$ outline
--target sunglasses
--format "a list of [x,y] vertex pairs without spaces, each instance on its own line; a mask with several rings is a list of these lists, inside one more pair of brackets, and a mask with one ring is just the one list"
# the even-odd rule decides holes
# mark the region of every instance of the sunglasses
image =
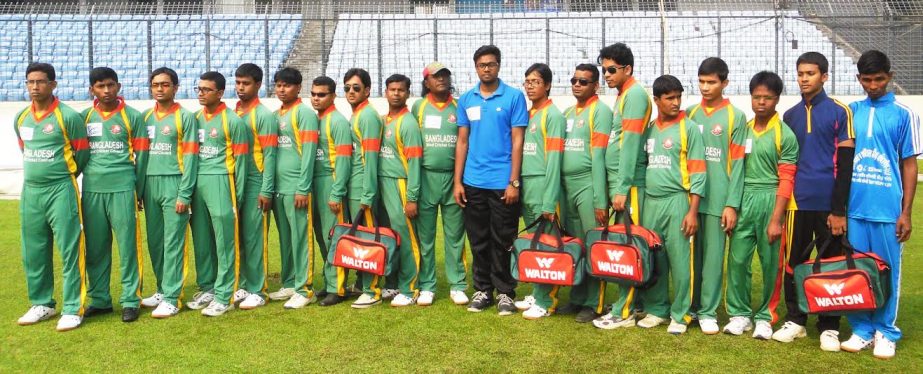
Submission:
[[591,81],[586,79],[580,78],[571,78],[570,83],[573,85],[586,86],[591,83]]
[[606,67],[605,70],[607,72],[610,74],[614,74],[620,69],[624,69],[631,65],[627,65],[621,66],[611,65],[613,66]]
[[[311,95],[313,97],[324,98],[328,96],[331,93],[327,92],[313,92],[312,90]],[[348,90],[347,91],[348,93]]]
[[344,88],[344,92],[348,94],[351,90],[358,93],[359,92],[363,91],[363,87],[362,86],[358,84],[353,84],[355,85],[345,85]]

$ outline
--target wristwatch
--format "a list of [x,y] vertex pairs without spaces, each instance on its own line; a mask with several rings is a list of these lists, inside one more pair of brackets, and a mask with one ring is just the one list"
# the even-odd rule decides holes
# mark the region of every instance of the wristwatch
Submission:
[[520,183],[518,179],[514,180],[512,180],[508,183],[513,187],[518,189],[519,187],[520,189]]

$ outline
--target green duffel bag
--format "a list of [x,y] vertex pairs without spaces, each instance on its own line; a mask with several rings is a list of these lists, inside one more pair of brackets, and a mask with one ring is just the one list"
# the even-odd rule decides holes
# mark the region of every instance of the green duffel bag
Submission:
[[588,249],[587,271],[591,276],[605,281],[642,289],[648,288],[656,282],[658,275],[658,271],[654,257],[655,252],[662,250],[662,240],[658,234],[639,225],[632,225],[629,214],[622,214],[623,223],[617,223],[613,225],[595,228],[587,232],[585,241]]
[[[885,261],[873,253],[856,251],[844,236],[842,242],[845,255],[822,259],[822,255],[834,238],[829,238],[822,243],[815,258],[798,265],[794,268],[794,279],[799,308],[802,312],[812,314],[841,315],[859,312],[870,312],[882,307],[889,297],[890,285],[890,267]],[[812,248],[817,244],[813,240],[807,248]]]
[[523,234],[516,238],[510,250],[514,252],[511,258],[511,274],[518,281],[532,283],[565,286],[571,286],[579,284],[583,281],[585,271],[584,258],[584,247],[582,239],[566,236],[556,221],[552,222],[542,217],[523,229],[523,232],[537,225],[536,232]]
[[359,223],[365,213],[364,209],[360,209],[352,223],[341,223],[333,227],[330,233],[332,239],[331,247],[328,251],[327,261],[336,266],[346,268],[381,276],[389,275],[392,270],[393,259],[400,244],[400,238],[393,230],[379,226],[372,214],[374,227],[360,226]]

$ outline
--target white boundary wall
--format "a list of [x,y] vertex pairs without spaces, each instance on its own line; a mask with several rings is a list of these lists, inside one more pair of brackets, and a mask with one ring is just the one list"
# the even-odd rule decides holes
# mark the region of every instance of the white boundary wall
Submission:
[[[22,188],[22,159],[13,127],[15,123],[15,114],[20,110],[28,106],[29,102],[0,102],[0,198],[17,198]],[[898,100],[916,110],[918,114],[923,115],[923,95],[915,96],[899,96]],[[749,96],[733,96],[729,99],[736,106],[744,110],[749,118],[753,115],[750,107]],[[781,113],[796,104],[800,101],[800,96],[783,96],[778,107]],[[576,102],[572,96],[553,96],[552,100],[562,111]],[[153,106],[154,100],[140,100],[127,102],[140,112]],[[387,101],[383,98],[372,98],[370,103],[381,113],[387,113]],[[348,118],[351,111],[348,103],[342,98],[337,98],[336,103],[337,108]],[[197,111],[200,107],[196,100],[180,100],[181,105],[190,110]],[[79,112],[93,104],[88,101],[80,102],[65,102]],[[683,107],[699,102],[701,96],[695,95],[685,95]],[[272,110],[276,109],[281,105],[277,99],[261,99]],[[611,106],[615,99],[615,95],[605,95],[600,97],[604,104]],[[835,97],[842,102],[848,103],[864,98],[855,96]],[[236,104],[236,99],[226,101],[227,105],[232,108]],[[419,98],[414,97],[408,101],[410,105]],[[309,103],[310,98],[303,98],[304,102]],[[657,112],[655,107],[653,111],[655,118]]]

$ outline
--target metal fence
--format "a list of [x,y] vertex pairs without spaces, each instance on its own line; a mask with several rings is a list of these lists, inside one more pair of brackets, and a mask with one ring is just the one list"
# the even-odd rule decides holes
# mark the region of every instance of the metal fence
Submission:
[[[66,2],[0,2],[0,100],[19,100],[25,95],[21,83],[27,62],[52,61],[61,72],[58,85],[78,99],[86,95],[86,73],[93,65],[118,67],[129,98],[147,98],[146,75],[153,67],[171,66],[190,79],[211,68],[231,76],[238,63],[252,62],[262,66],[269,76],[281,66],[296,66],[306,78],[322,75],[339,77],[350,67],[364,67],[374,76],[373,94],[381,94],[383,79],[394,72],[417,78],[425,63],[438,59],[452,66],[457,90],[465,90],[477,82],[470,56],[481,44],[496,44],[504,51],[501,78],[519,84],[525,68],[536,62],[548,63],[556,74],[555,94],[567,94],[566,81],[577,63],[594,62],[601,46],[623,41],[635,51],[637,78],[648,83],[660,74],[674,74],[688,85],[695,85],[697,64],[707,56],[723,57],[731,67],[729,94],[745,94],[750,75],[760,70],[773,70],[786,78],[787,93],[797,93],[794,60],[805,51],[820,51],[831,61],[828,90],[835,95],[862,94],[855,80],[855,61],[863,51],[874,48],[889,54],[896,72],[895,87],[900,94],[923,94],[923,0],[908,1],[814,0],[789,1],[741,0],[709,1],[582,0],[318,1],[236,0],[119,2],[82,0]],[[268,78],[262,94],[271,95]],[[194,97],[191,90],[179,96]]]

